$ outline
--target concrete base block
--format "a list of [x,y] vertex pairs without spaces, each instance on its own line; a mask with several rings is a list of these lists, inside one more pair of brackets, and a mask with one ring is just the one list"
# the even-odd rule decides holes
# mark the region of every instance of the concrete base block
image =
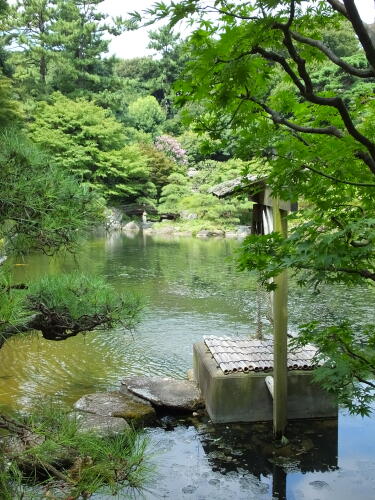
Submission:
[[[274,375],[270,372],[261,372],[239,373],[225,375],[218,367],[203,341],[194,345],[194,377],[202,393],[206,406],[207,411],[212,421],[216,423],[235,422],[252,422],[273,420],[273,401],[265,382],[265,376]],[[312,380],[312,371],[289,371],[288,378],[288,419],[322,418],[337,417],[338,407],[333,397]]]

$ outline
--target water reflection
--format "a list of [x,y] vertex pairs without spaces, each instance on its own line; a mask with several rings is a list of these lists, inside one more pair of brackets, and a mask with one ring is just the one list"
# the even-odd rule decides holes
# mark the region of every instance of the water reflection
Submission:
[[[290,438],[289,444],[279,448],[272,442],[272,424],[216,424],[195,419],[183,423],[166,416],[164,420],[164,429],[149,430],[153,444],[158,451],[154,460],[157,465],[157,481],[144,492],[142,498],[148,499],[159,498],[228,499],[228,495],[240,499],[277,499],[295,498],[288,484],[290,476],[302,477],[307,474],[333,474],[338,468],[338,419],[290,423],[287,434]],[[324,488],[324,482],[316,480],[311,488]]]

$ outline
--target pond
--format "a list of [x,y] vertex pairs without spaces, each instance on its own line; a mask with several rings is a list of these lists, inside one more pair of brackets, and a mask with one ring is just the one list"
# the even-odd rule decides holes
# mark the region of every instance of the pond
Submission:
[[[38,397],[57,396],[70,404],[84,394],[118,388],[121,378],[131,375],[161,375],[184,378],[192,363],[192,344],[207,334],[243,336],[259,330],[271,332],[267,318],[269,307],[267,296],[258,290],[254,277],[236,271],[233,256],[238,245],[238,241],[218,239],[171,238],[113,233],[109,235],[98,234],[87,242],[79,254],[51,259],[41,255],[31,255],[13,262],[15,281],[22,281],[48,273],[80,271],[104,275],[120,291],[133,290],[144,298],[146,307],[140,326],[133,335],[119,329],[80,336],[56,343],[45,341],[35,334],[16,337],[7,343],[0,352],[0,404],[13,409],[28,407]],[[177,420],[165,417],[162,428],[149,429],[155,467],[155,477],[143,492],[128,492],[135,498],[227,499],[230,494],[239,499],[270,499],[274,494],[277,498],[300,499],[371,499],[375,497],[375,421],[370,418],[351,417],[341,412],[338,421],[297,424],[290,424],[289,432],[297,437],[292,451],[270,449],[270,425],[214,425],[206,419]],[[356,318],[357,322],[369,323],[374,321],[375,289],[349,290],[343,287],[328,287],[316,296],[296,287],[291,279],[289,298],[289,330],[295,332],[300,324],[318,318],[328,323],[338,318]]]

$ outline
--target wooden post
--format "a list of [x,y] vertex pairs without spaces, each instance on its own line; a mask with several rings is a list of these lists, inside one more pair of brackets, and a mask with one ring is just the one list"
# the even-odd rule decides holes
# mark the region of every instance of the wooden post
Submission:
[[[273,327],[274,343],[274,371],[273,375],[274,387],[273,410],[273,431],[276,439],[281,439],[284,433],[287,422],[287,378],[288,374],[287,361],[287,324],[288,320],[287,315],[288,287],[288,282],[287,271],[285,270],[273,279],[277,287],[273,294],[273,317],[274,323]],[[279,208],[279,200],[275,199],[273,205],[274,231],[280,232],[283,236],[287,237],[287,212]]]

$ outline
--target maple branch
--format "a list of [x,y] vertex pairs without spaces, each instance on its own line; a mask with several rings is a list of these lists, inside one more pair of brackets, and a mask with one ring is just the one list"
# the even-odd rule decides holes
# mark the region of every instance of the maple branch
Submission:
[[375,48],[372,42],[368,31],[363,23],[356,6],[353,0],[344,0],[344,4],[347,16],[353,27],[363,48],[366,55],[367,59],[374,70],[375,70]]
[[323,127],[325,128],[302,126],[294,123],[281,116],[277,111],[269,107],[269,106],[253,97],[247,96],[246,97],[242,96],[242,99],[250,100],[259,106],[265,111],[269,114],[275,124],[282,124],[295,131],[305,133],[317,134],[334,136],[338,138],[342,138],[344,134],[341,130],[333,126]]
[[356,183],[358,182],[345,181],[337,178],[331,175],[325,173],[318,170],[313,167],[307,165],[303,165],[303,168],[307,169],[319,175],[327,178],[336,182],[354,186],[359,187],[371,187],[375,188],[375,184],[367,183]]
[[294,31],[290,31],[292,38],[301,43],[309,45],[316,48],[322,52],[335,64],[340,67],[346,72],[355,76],[362,78],[366,78],[375,77],[375,73],[374,69],[370,68],[364,69],[357,68],[351,65],[344,61],[336,55],[333,51],[323,44],[320,40],[316,40],[302,35]]
[[306,68],[306,62],[298,53],[294,45],[289,29],[284,24],[275,24],[273,28],[282,30],[284,34],[284,38],[283,42],[288,51],[289,55],[296,64],[298,69],[298,77],[294,72],[284,57],[272,51],[268,51],[259,47],[253,48],[254,52],[259,54],[266,59],[274,61],[280,64],[291,77],[301,94],[306,100],[315,104],[332,107],[336,109],[340,115],[347,131],[353,138],[367,149],[369,154],[361,152],[357,156],[364,161],[375,176],[375,144],[365,136],[358,131],[354,124],[343,100],[338,97],[322,97],[315,94],[311,78]]
[[333,9],[340,13],[347,18],[348,18],[348,15],[345,6],[338,0],[327,0]]

